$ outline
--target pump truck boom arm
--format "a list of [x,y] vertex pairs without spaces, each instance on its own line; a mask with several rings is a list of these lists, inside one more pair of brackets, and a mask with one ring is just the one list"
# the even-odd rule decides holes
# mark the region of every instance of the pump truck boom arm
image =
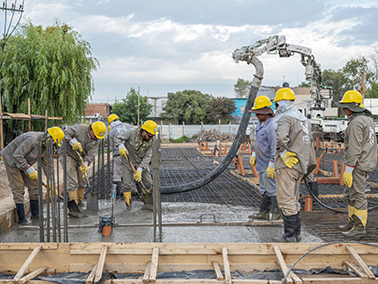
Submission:
[[287,44],[285,36],[274,35],[274,36],[261,40],[251,45],[240,48],[235,50],[232,56],[235,62],[246,61],[249,65],[252,58],[259,56],[265,53],[270,54],[277,54],[281,57],[290,57],[297,53],[301,55],[301,59],[300,61],[305,68],[306,81],[307,80],[311,82],[310,91],[313,102],[312,104],[312,108],[322,108],[322,104],[323,98],[320,92],[321,74],[320,64],[317,64],[310,48],[298,45]]

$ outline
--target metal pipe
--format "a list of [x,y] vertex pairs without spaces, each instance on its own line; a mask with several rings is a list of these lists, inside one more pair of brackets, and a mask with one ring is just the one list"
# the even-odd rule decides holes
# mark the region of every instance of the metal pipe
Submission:
[[255,57],[251,58],[251,62],[254,66],[256,70],[256,74],[254,76],[249,94],[246,104],[244,112],[234,141],[227,155],[217,167],[211,172],[206,176],[198,180],[182,185],[177,185],[161,187],[161,194],[169,194],[189,191],[203,186],[214,180],[216,178],[226,169],[231,162],[235,155],[239,147],[245,136],[245,132],[249,122],[251,114],[249,110],[253,107],[255,99],[263,78],[263,66],[260,60]]
[[[58,215],[57,218],[58,224],[57,222],[58,230],[58,241],[61,242],[62,242],[61,229],[61,216],[60,211],[61,213],[60,203],[61,203],[59,198],[56,199],[58,200],[57,207],[57,211]],[[56,183],[58,195],[60,195],[60,187],[59,180],[60,182],[59,175],[60,174],[59,167],[59,153],[58,156],[56,160],[57,170],[57,178]],[[57,138],[56,145],[58,145],[58,140]]]
[[68,210],[67,205],[68,207],[68,200],[67,181],[67,165],[66,161],[67,153],[67,142],[63,138],[62,145],[63,152],[63,156],[61,159],[63,167],[63,189],[64,195],[63,214],[64,214],[63,218],[64,242],[68,242]]
[[44,237],[43,212],[43,200],[42,181],[42,171],[41,163],[42,147],[42,143],[40,143],[38,149],[38,157],[39,155],[37,162],[38,160],[37,168],[38,166],[38,190],[39,194],[38,198],[39,202],[39,226],[40,232],[39,236],[40,238],[40,242],[43,243],[44,241]]

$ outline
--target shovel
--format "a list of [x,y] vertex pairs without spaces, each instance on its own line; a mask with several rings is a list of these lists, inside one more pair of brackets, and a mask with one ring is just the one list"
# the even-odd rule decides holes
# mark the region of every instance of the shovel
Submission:
[[[126,157],[126,158],[130,165],[134,174],[136,173],[135,167],[134,167],[129,158],[127,154]],[[137,182],[142,186],[144,192],[149,192],[144,185],[142,181],[139,181],[141,182]]]
[[[98,212],[98,194],[93,191],[91,185],[90,187],[89,179],[87,175],[87,173],[85,173],[84,176],[85,180],[86,180],[89,191],[87,195],[87,210],[93,211],[94,212]],[[84,167],[84,163],[81,155],[77,150],[76,152],[80,160],[82,166]]]
[[[70,211],[75,212],[81,213],[80,209],[79,208],[74,200],[71,200],[67,202],[67,206]],[[48,189],[49,190],[51,190],[49,186],[46,183],[42,181],[42,185]],[[57,196],[59,199],[64,200],[63,196],[59,194],[57,194]]]

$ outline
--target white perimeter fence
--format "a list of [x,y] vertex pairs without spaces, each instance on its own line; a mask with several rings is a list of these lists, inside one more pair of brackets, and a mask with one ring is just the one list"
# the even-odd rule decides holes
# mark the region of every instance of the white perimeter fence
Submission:
[[[191,137],[195,134],[197,134],[203,130],[209,131],[214,129],[221,133],[230,134],[236,134],[239,128],[239,124],[234,124],[228,123],[230,124],[206,125],[202,124],[198,125],[171,125],[173,124],[167,125],[162,125],[164,124],[159,125],[159,132],[162,137],[170,139],[170,138],[175,139],[179,138],[183,136]],[[249,126],[251,129],[250,139],[254,140],[255,131],[255,127],[257,123],[250,123]]]

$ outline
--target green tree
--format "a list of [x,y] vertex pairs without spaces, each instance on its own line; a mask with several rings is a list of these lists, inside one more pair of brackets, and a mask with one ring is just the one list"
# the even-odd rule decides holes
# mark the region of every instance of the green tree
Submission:
[[99,65],[97,59],[91,57],[91,47],[89,43],[81,38],[81,35],[66,24],[60,24],[57,20],[55,24],[45,29],[41,26],[35,26],[30,23],[20,26],[16,34],[10,38],[0,56],[0,69],[1,77],[0,84],[4,112],[27,113],[28,109],[28,97],[31,101],[31,113],[44,114],[46,109],[49,116],[61,116],[69,124],[77,122],[94,90],[92,73]]
[[324,86],[328,86],[332,87],[333,100],[336,101],[340,101],[345,91],[345,84],[347,80],[344,76],[344,75],[341,69],[336,71],[331,69],[327,69],[322,72],[322,85]]
[[236,110],[235,101],[226,97],[216,98],[212,97],[208,106],[206,115],[205,119],[205,123],[210,124],[216,124],[219,122],[219,118],[223,124],[228,122],[229,119],[231,114]]
[[245,80],[241,78],[238,78],[237,82],[234,86],[234,91],[238,97],[248,97],[249,91],[249,89],[252,83],[252,81]]
[[366,94],[365,95],[366,98],[378,98],[378,82],[372,82],[370,87],[368,89]]
[[[117,115],[118,115],[121,121],[127,123],[134,124],[132,125],[137,125],[138,119],[138,94],[134,88],[131,88],[124,99],[121,100],[121,102],[117,102],[113,105],[112,112]],[[147,96],[140,96],[139,99],[140,105],[139,112],[139,116],[140,122],[145,121],[151,112],[152,108],[152,105],[147,103],[148,99]]]
[[198,124],[204,121],[207,111],[211,97],[210,95],[201,93],[200,91],[192,90],[186,90],[168,94],[168,99],[165,107],[162,116],[168,119],[172,119],[176,120],[178,124],[182,124],[183,122],[186,124]]
[[361,86],[361,77],[364,72],[366,72],[366,82],[372,83],[371,82],[371,81],[374,77],[374,76],[373,72],[369,70],[368,64],[369,60],[362,56],[362,57],[357,59],[353,59],[347,62],[345,66],[342,68],[342,72],[343,72],[346,79],[345,89],[350,90],[358,90]]
[[299,87],[310,87],[311,85],[312,84],[308,81],[304,81],[297,86]]

